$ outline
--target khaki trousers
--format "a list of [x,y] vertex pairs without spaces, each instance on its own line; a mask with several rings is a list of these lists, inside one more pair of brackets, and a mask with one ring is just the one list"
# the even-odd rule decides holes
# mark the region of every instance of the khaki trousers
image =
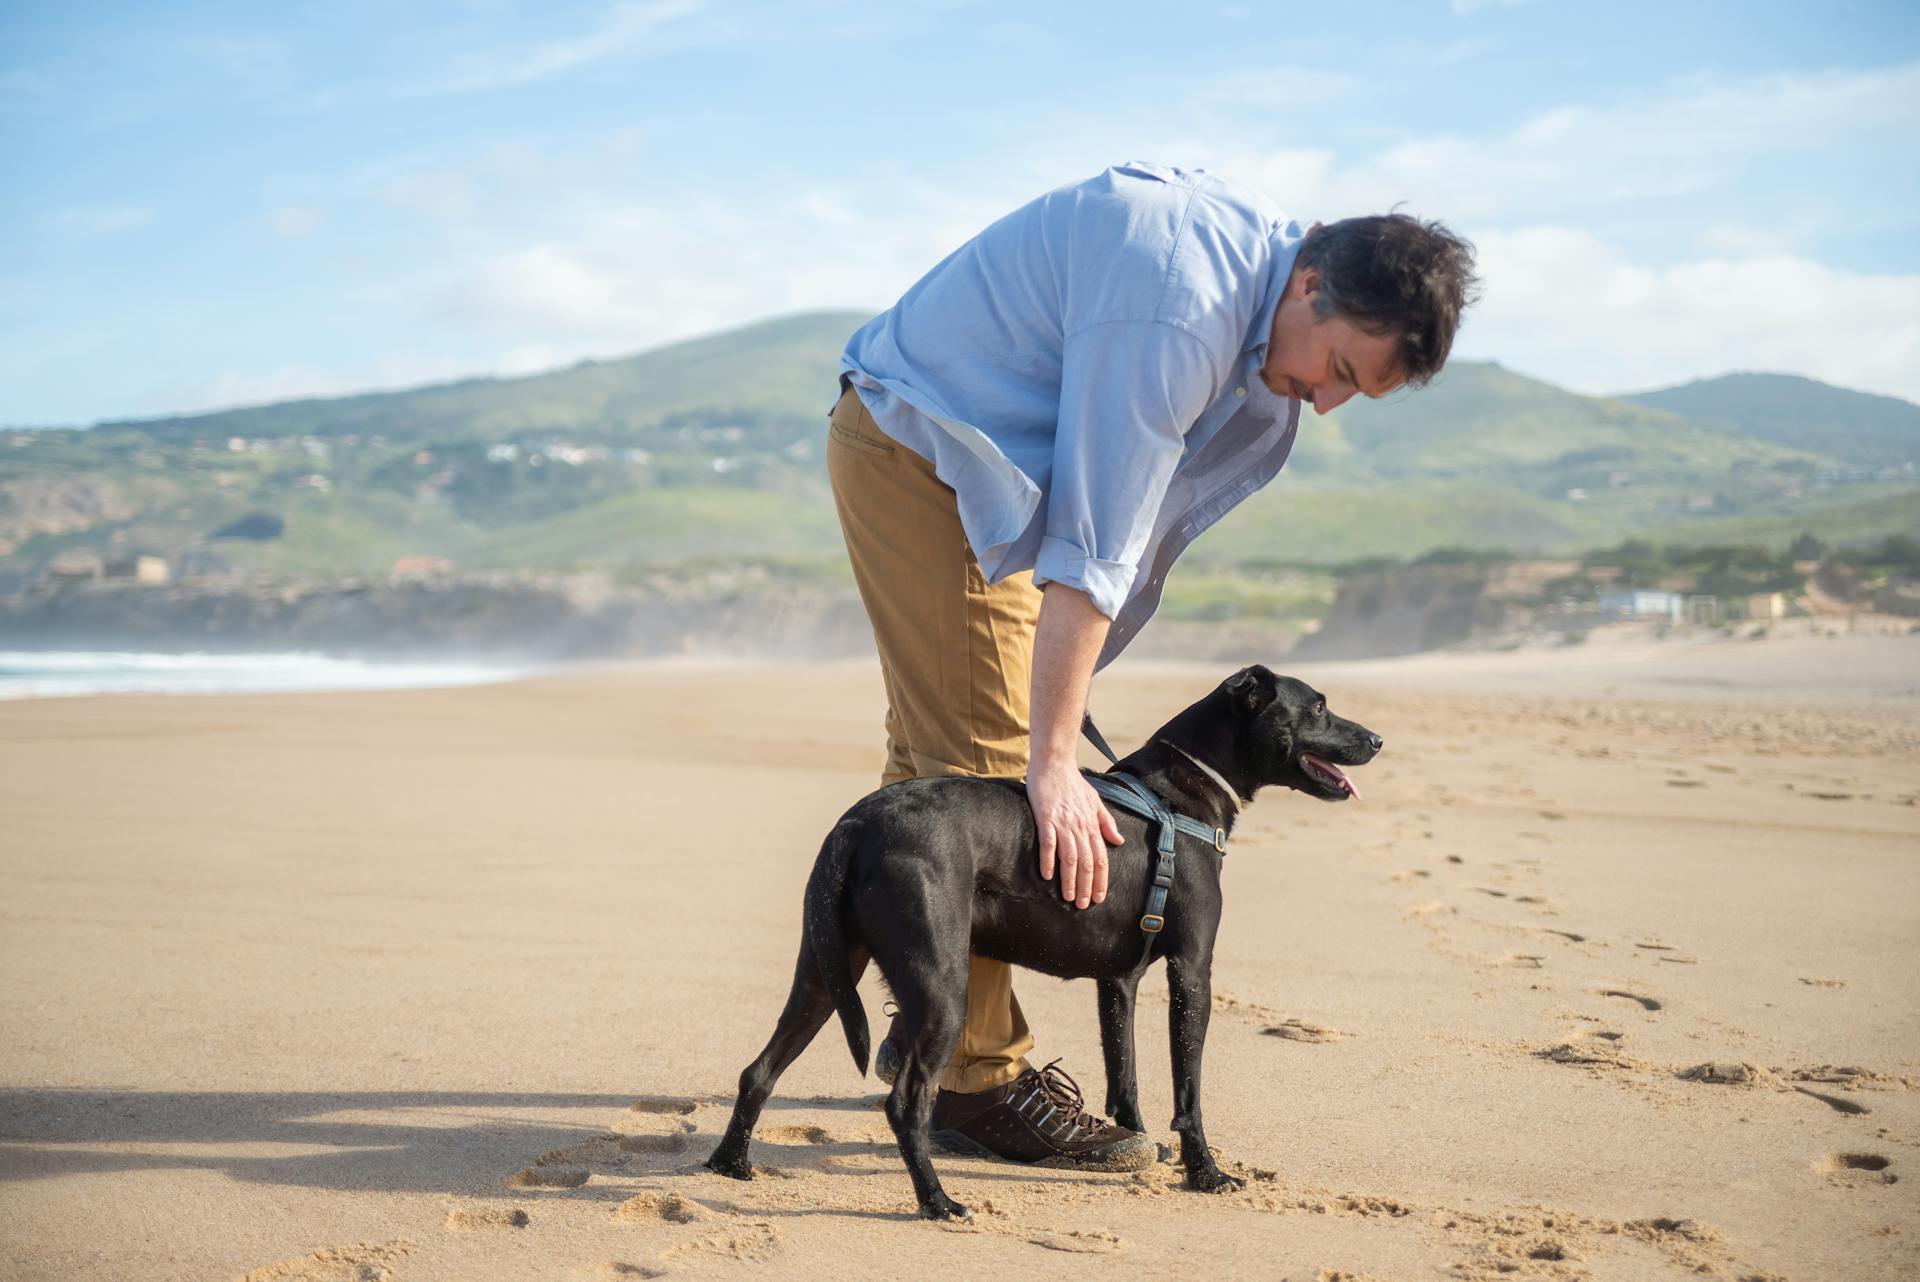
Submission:
[[[960,523],[954,491],[937,478],[933,464],[885,435],[850,387],[831,413],[827,468],[856,583],[875,635],[888,705],[885,721],[887,755],[881,785],[912,777],[944,775],[1023,777],[1027,769],[1031,662],[1042,595],[1027,572],[990,586],[979,568]],[[1034,1041],[1012,990],[1010,965],[974,956],[970,964],[964,1031],[956,1054],[940,1080],[941,1089],[981,1092],[1013,1080],[1025,1070]]]

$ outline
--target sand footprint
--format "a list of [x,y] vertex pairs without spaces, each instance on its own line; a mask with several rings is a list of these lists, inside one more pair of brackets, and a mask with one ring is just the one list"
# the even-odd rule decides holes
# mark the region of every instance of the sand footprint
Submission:
[[1586,942],[1588,938],[1586,935],[1571,931],[1549,928],[1535,928],[1541,933],[1549,934],[1561,937],[1571,942],[1577,943]]
[[626,1134],[618,1137],[618,1147],[622,1152],[645,1154],[673,1154],[686,1150],[690,1142],[690,1129],[661,1134]]
[[716,1213],[700,1202],[676,1193],[647,1192],[638,1194],[620,1203],[611,1213],[611,1218],[617,1222],[632,1223],[664,1222],[675,1224],[686,1224],[710,1221],[716,1218]]
[[1698,964],[1698,958],[1680,953],[1673,946],[1654,942],[1636,942],[1634,948],[1653,953],[1658,961],[1679,964]]
[[1619,998],[1635,1002],[1648,1012],[1661,1011],[1664,1007],[1664,1003],[1659,1000],[1637,994],[1629,991],[1616,989],[1598,990],[1598,995],[1605,997]]
[[1827,1177],[1830,1182],[1843,1185],[1864,1186],[1894,1184],[1899,1176],[1890,1170],[1891,1160],[1883,1155],[1859,1153],[1830,1153],[1813,1163],[1813,1169]]
[[629,1110],[637,1113],[682,1116],[691,1115],[699,1105],[697,1101],[682,1097],[642,1097],[629,1105]]
[[1287,1019],[1275,1025],[1263,1028],[1262,1032],[1266,1035],[1297,1042],[1312,1043],[1328,1043],[1342,1041],[1348,1034],[1338,1030],[1315,1025],[1296,1019]]
[[586,1184],[591,1177],[587,1170],[575,1167],[535,1165],[521,1170],[507,1181],[508,1187],[531,1189],[573,1189]]
[[1124,1250],[1124,1241],[1116,1235],[1105,1230],[1086,1230],[1044,1231],[1026,1240],[1031,1244],[1059,1252],[1088,1254],[1111,1254]]
[[825,1145],[837,1142],[824,1128],[814,1125],[784,1125],[759,1128],[754,1138],[781,1145]]
[[635,1154],[671,1154],[687,1150],[692,1124],[681,1123],[679,1130],[664,1134],[628,1134],[607,1133],[576,1144],[548,1151],[507,1181],[509,1186],[518,1188],[573,1189],[586,1184],[591,1177],[590,1167],[626,1168]]
[[296,1257],[248,1271],[239,1282],[391,1282],[395,1275],[393,1268],[416,1244],[401,1238],[384,1244],[361,1243],[352,1246],[323,1248],[303,1257]]
[[531,1219],[525,1210],[517,1208],[479,1207],[455,1207],[448,1211],[444,1224],[449,1231],[479,1231],[528,1227]]
[[1555,1063],[1580,1066],[1619,1068],[1633,1067],[1634,1063],[1622,1054],[1619,1045],[1623,1038],[1621,1033],[1610,1030],[1579,1029],[1571,1033],[1565,1041],[1535,1053],[1540,1057]]
[[1710,1061],[1679,1071],[1676,1075],[1679,1079],[1707,1084],[1745,1086],[1753,1086],[1765,1083],[1770,1075],[1752,1065],[1737,1061]]
[[780,1237],[779,1231],[771,1222],[755,1221],[728,1227],[694,1240],[674,1247],[663,1253],[663,1260],[683,1260],[700,1256],[711,1256],[729,1260],[752,1263],[767,1263],[777,1253]]
[[1278,1010],[1253,1001],[1241,999],[1227,993],[1215,991],[1211,997],[1214,1011],[1251,1023],[1279,1022],[1283,1018]]

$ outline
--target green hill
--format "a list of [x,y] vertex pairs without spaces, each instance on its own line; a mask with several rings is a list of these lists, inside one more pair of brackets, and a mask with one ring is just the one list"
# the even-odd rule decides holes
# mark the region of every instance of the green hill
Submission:
[[537,431],[566,431],[594,439],[651,428],[678,414],[735,411],[751,414],[828,411],[839,355],[851,333],[870,318],[863,313],[812,313],[772,320],[722,334],[681,342],[616,361],[586,361],[555,372],[512,379],[481,378],[403,391],[299,400],[201,415],[102,423],[94,430],[134,428],[162,441],[182,441],[196,438],[381,435],[412,440],[463,438],[491,440]]
[[[445,557],[461,570],[597,569],[655,580],[743,560],[814,577],[846,574],[824,472],[825,422],[840,351],[862,314],[797,315],[636,355],[525,378],[474,380],[389,393],[319,399],[66,431],[0,431],[0,587],[38,575],[61,555],[159,553],[196,574],[232,569],[278,578],[382,577],[401,556]],[[1730,427],[1632,401],[1578,395],[1492,364],[1461,361],[1428,389],[1304,418],[1293,461],[1270,490],[1239,509],[1190,554],[1220,573],[1251,564],[1333,565],[1372,557],[1411,558],[1442,547],[1553,553],[1608,546],[1649,531],[1677,540],[1734,537],[1782,546],[1803,528],[1834,539],[1920,533],[1920,483],[1905,473],[1850,467],[1856,444],[1837,454],[1734,421]]]
[[1736,373],[1623,397],[1618,399],[1669,412],[1757,439],[1814,451],[1839,461],[1862,466],[1920,465],[1920,406],[1891,397],[1863,393],[1792,375],[1765,373]]
[[1744,465],[1763,466],[1790,461],[1819,462],[1818,455],[1620,400],[1579,395],[1487,363],[1456,360],[1429,387],[1376,401],[1352,400],[1336,414],[1347,449],[1344,469],[1385,479],[1487,476],[1490,469],[1516,479],[1526,475],[1555,486],[1588,485],[1625,466],[1647,477],[1691,477]]

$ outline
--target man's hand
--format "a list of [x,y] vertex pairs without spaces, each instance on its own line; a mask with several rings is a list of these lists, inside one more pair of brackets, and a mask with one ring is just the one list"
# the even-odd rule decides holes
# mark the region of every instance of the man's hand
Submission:
[[1108,846],[1124,842],[1109,811],[1072,762],[1050,770],[1029,772],[1027,783],[1028,796],[1034,813],[1039,839],[1039,869],[1042,880],[1052,879],[1057,863],[1062,897],[1082,909],[1104,901],[1108,884]]
[[1105,899],[1108,877],[1107,847],[1123,842],[1115,822],[1076,765],[1076,752],[1092,671],[1110,624],[1084,591],[1057,582],[1047,584],[1036,632],[1032,673],[1030,755],[1027,785],[1039,839],[1039,871],[1043,880],[1052,879],[1058,862],[1062,898],[1084,909]]

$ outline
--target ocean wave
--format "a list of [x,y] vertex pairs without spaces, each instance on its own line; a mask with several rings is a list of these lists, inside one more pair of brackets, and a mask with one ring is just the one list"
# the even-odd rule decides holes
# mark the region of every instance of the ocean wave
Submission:
[[183,694],[302,692],[438,687],[492,683],[530,675],[536,668],[466,663],[381,662],[305,652],[235,654],[98,651],[0,651],[0,700],[126,693]]

